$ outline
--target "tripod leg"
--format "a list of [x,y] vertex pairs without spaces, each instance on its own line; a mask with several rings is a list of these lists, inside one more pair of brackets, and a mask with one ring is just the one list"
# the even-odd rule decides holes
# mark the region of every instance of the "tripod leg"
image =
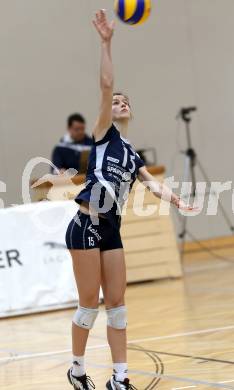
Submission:
[[191,174],[192,184],[192,197],[195,198],[196,192],[196,183],[195,168],[194,170],[195,166],[195,160],[194,162],[191,158],[190,163]]
[[[183,183],[189,183],[191,175],[191,164],[190,157],[187,155],[185,155],[184,164],[184,170],[183,179]],[[184,187],[185,197],[184,201],[185,200],[186,202],[189,195],[189,185],[188,188]]]
[[[218,200],[218,204],[222,213],[223,216],[226,222],[232,233],[233,235],[234,233],[234,227],[231,222],[231,221],[220,200],[219,198]],[[197,158],[197,163],[200,170],[202,174],[206,181],[210,186],[211,188],[211,182],[206,173],[202,165],[198,159]]]
[[[181,240],[181,244],[180,249],[181,259],[183,258],[185,241],[186,233],[187,220],[187,216],[183,216],[181,217],[182,221],[182,228],[180,234],[179,232],[179,237]],[[190,158],[186,153],[184,163],[184,167],[183,182],[189,182],[189,181],[191,174],[191,163]]]
[[180,240],[181,238],[181,242],[180,249],[181,259],[183,259],[184,252],[185,240],[186,234],[187,218],[186,216],[183,216],[182,229],[180,234],[179,235]]

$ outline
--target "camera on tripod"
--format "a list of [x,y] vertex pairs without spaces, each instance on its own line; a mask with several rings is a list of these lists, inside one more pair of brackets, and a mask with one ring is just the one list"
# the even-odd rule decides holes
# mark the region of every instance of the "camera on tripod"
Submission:
[[179,118],[183,119],[185,122],[189,122],[191,121],[190,114],[193,112],[197,111],[197,107],[193,106],[194,107],[181,108],[176,118],[178,119]]
[[[191,195],[193,199],[196,197],[196,175],[195,168],[198,167],[202,175],[205,180],[211,188],[211,182],[204,168],[199,159],[195,150],[192,146],[191,134],[190,127],[190,123],[192,120],[191,113],[197,111],[197,107],[193,106],[191,107],[181,108],[177,114],[176,119],[181,119],[185,122],[185,126],[187,142],[187,149],[181,152],[185,155],[184,166],[184,173],[183,182],[190,182],[191,180],[192,185],[191,190],[191,194],[186,195],[189,197]],[[181,250],[181,254],[183,254],[184,248],[185,237],[188,232],[187,227],[187,216],[183,216],[182,229],[179,235],[179,238],[182,239]],[[221,211],[226,222],[232,234],[234,233],[234,227],[232,223],[228,214],[224,208],[219,198],[218,203]]]

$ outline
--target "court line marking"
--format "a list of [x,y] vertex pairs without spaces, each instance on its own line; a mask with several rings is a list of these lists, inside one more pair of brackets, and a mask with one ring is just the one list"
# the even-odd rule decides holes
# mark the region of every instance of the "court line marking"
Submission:
[[[198,380],[185,377],[178,377],[173,375],[159,374],[158,374],[154,372],[140,370],[128,369],[129,374],[130,373],[134,373],[139,374],[146,376],[155,377],[163,379],[178,381],[192,384],[201,385],[205,385],[209,387],[216,388],[234,389],[234,387],[232,386],[227,385],[203,380]],[[112,365],[108,365],[92,363],[88,363],[89,367],[90,366],[101,368],[113,368],[113,366]]]
[[[173,388],[170,390],[179,390],[192,388],[196,388],[198,386],[188,386],[184,387],[179,387]],[[229,380],[227,381],[223,381],[217,382],[220,384],[230,383],[234,382],[234,380]]]
[[222,381],[218,383],[224,383],[222,384],[226,383],[229,383],[234,382],[234,380],[230,380],[226,381]]
[[177,388],[179,387],[173,388],[170,390],[179,390],[193,388],[198,387],[196,386],[187,386],[185,387],[181,387]]
[[139,347],[135,347],[137,348],[128,348],[131,349],[141,351],[141,350],[147,353],[151,353],[159,355],[163,355],[170,356],[185,358],[190,358],[194,360],[198,360],[203,362],[202,363],[208,362],[212,362],[228,364],[234,364],[234,361],[230,361],[221,359],[218,359],[200,356],[191,355],[179,353],[175,353],[163,351],[153,350],[147,348],[139,349]]
[[[138,370],[130,369],[128,371],[131,373],[135,373],[139,375],[141,375],[160,378],[162,379],[173,380],[178,382],[193,383],[191,384],[201,385],[205,385],[209,387],[215,388],[234,389],[234,387],[224,384],[218,382],[218,383],[202,380],[198,380],[190,378],[184,377],[179,377],[171,375],[162,374],[158,374],[154,372]],[[8,361],[15,360],[21,360],[22,358],[39,357],[51,355],[52,354],[53,353],[49,352],[48,353],[44,353],[28,355],[20,356],[13,356],[10,358],[8,358]],[[112,369],[114,365],[110,364],[100,364],[92,363],[88,361],[86,361],[87,366]],[[57,352],[52,355],[56,355],[62,353],[60,352],[64,353],[64,351],[57,351]],[[67,352],[71,353],[71,352],[70,348],[69,350],[64,350]]]
[[152,341],[157,340],[161,340],[173,338],[188,336],[203,334],[221,331],[231,330],[234,329],[234,325],[229,326],[216,328],[211,328],[205,329],[198,331],[193,331],[182,333],[174,334],[163,336],[159,336],[147,338],[137,339],[132,341],[128,341],[128,343],[137,342]]
[[[215,332],[221,331],[225,331],[234,329],[234,325],[229,326],[216,328],[211,328],[205,329],[198,331],[194,331],[182,333],[168,335],[162,336],[158,336],[146,338],[131,340],[127,341],[127,345],[128,344],[158,340],[162,340],[181,337],[190,336]],[[17,355],[17,353],[13,356],[0,358],[0,362],[9,362],[9,361],[34,358],[46,356],[57,355],[65,353],[70,353],[72,349],[64,349],[66,350],[53,351],[37,353],[25,354]],[[91,346],[87,346],[87,349],[94,350],[92,349],[109,348],[109,343],[104,343],[106,344],[102,344]],[[14,351],[10,352],[14,354]]]

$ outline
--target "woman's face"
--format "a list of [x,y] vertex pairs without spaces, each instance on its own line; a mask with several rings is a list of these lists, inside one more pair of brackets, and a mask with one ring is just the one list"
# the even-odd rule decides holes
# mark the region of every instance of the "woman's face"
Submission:
[[112,112],[113,120],[130,119],[131,119],[131,109],[130,107],[128,98],[123,95],[115,95],[113,96],[112,107]]

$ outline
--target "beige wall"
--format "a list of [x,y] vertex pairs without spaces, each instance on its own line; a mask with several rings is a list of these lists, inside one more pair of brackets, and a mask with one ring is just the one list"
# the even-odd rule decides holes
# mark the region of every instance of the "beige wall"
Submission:
[[[114,42],[114,58],[117,89],[123,89],[131,97],[135,118],[128,136],[137,147],[155,146],[158,154],[158,163],[167,165],[168,175],[175,173],[178,179],[183,173],[183,158],[178,154],[178,143],[183,148],[185,136],[182,124],[179,131],[174,117],[180,106],[193,104],[199,106],[199,112],[194,117],[192,134],[195,147],[212,180],[233,180],[233,156],[232,149],[234,141],[233,129],[234,115],[233,111],[234,91],[234,48],[233,44],[234,26],[233,22],[234,0],[153,0],[154,8],[150,19],[145,25],[134,28],[125,26],[118,22]],[[72,111],[80,111],[88,118],[88,129],[90,133],[98,110],[98,87],[99,43],[90,21],[97,8],[107,8],[112,13],[112,0],[0,0],[1,7],[0,20],[0,116],[0,179],[7,183],[7,194],[2,196],[7,204],[20,203],[21,177],[24,166],[29,159],[36,156],[50,157],[51,149],[65,130],[65,119]],[[200,237],[227,234],[228,230],[220,217],[200,218],[190,220],[190,230]],[[231,216],[231,196],[224,197],[225,205]]]

